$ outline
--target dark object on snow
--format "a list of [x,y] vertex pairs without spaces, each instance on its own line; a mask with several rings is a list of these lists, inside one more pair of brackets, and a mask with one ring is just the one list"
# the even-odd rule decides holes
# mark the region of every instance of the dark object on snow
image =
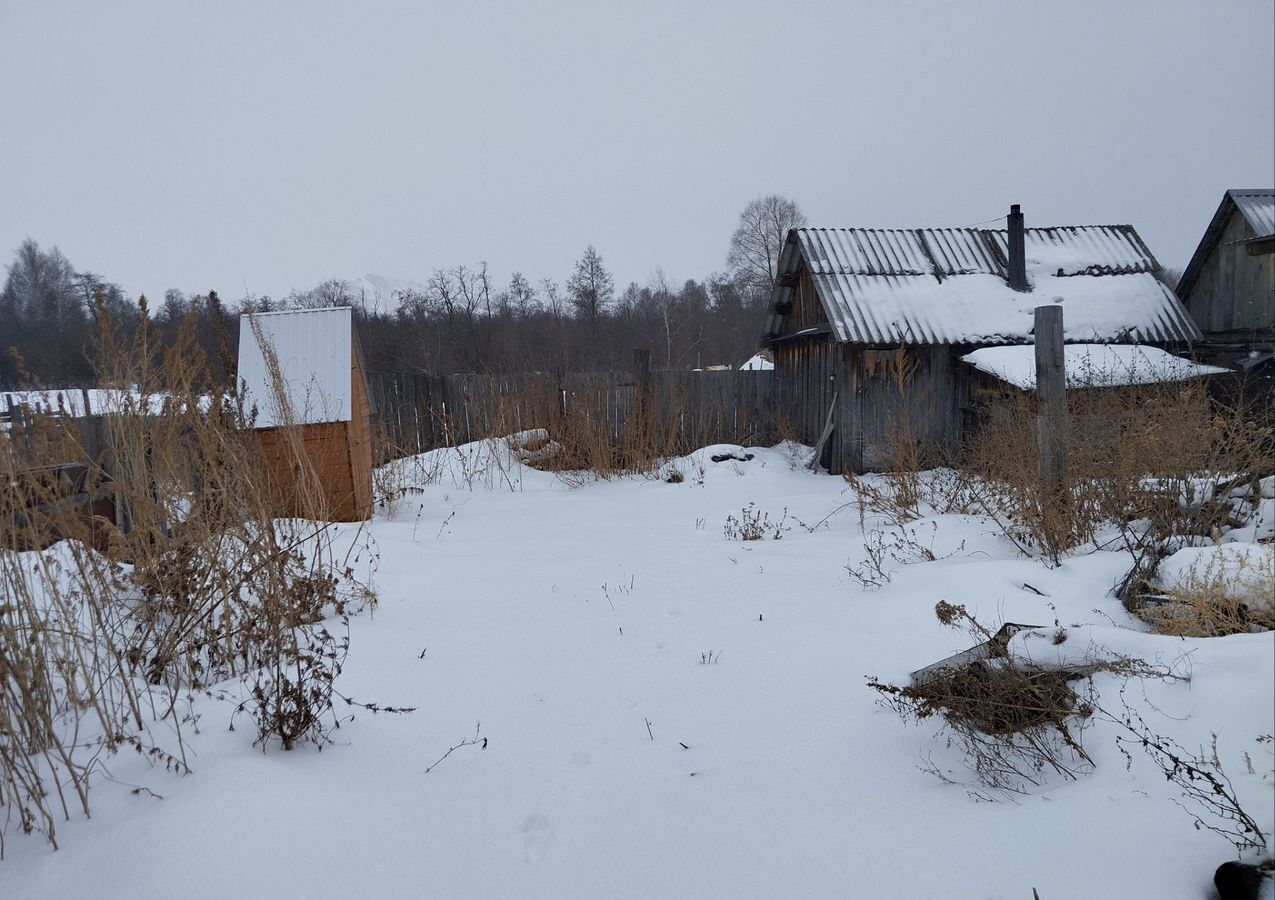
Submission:
[[725,453],[721,454],[716,454],[711,456],[711,462],[718,463],[730,460],[745,462],[752,460],[755,456],[750,453],[745,453],[741,456],[733,453]]
[[1220,900],[1255,900],[1259,897],[1263,878],[1269,876],[1269,869],[1236,861],[1229,861],[1219,866],[1214,875],[1214,881]]
[[1000,658],[1005,656],[1008,642],[1012,636],[1022,630],[1040,628],[1041,626],[1012,623],[1005,623],[990,639],[970,649],[946,658],[916,671],[911,674],[913,685],[922,685],[941,673],[953,671],[992,658]]

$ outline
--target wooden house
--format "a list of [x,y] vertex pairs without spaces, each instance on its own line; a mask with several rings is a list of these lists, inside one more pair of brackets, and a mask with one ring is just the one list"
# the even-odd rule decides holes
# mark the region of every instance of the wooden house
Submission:
[[1240,370],[1270,364],[1275,333],[1275,189],[1228,189],[1177,285],[1177,293],[1203,336],[1196,348],[1203,359]]
[[[371,408],[366,372],[349,307],[248,314],[241,317],[238,375],[251,425],[260,440],[279,516],[301,516],[317,514],[330,521],[358,521],[371,517],[373,504],[372,483]],[[303,472],[301,459],[317,475],[321,497],[302,496],[309,474]]]
[[1160,266],[1131,225],[1026,228],[1016,205],[1003,229],[957,228],[882,229],[868,228],[811,228],[790,230],[781,253],[762,344],[774,351],[778,416],[806,443],[821,444],[821,461],[830,472],[869,471],[888,466],[902,438],[944,453],[956,453],[972,421],[971,386],[976,371],[960,359],[980,347],[1033,343],[1034,307],[1058,303],[1064,308],[1064,338],[1069,343],[1136,343],[1179,349],[1199,338],[1199,331],[1174,294],[1159,278]]

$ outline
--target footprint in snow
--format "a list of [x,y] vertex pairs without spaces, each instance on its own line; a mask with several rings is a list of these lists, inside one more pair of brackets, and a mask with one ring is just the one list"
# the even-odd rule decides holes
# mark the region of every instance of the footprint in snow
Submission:
[[518,829],[524,836],[524,861],[532,863],[538,863],[543,859],[550,845],[552,835],[548,818],[540,814],[533,814],[527,818]]

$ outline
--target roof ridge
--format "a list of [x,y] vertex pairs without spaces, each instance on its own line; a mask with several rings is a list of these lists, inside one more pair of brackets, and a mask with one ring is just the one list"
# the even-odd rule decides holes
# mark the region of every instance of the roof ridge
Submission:
[[[915,233],[921,231],[966,232],[1004,232],[1007,228],[989,228],[976,226],[962,225],[880,226],[855,225],[857,226],[804,226],[793,230],[799,232],[853,232],[858,231]],[[1082,224],[1063,224],[1026,226],[1025,231],[1043,231],[1065,229],[1108,229],[1137,231],[1131,223],[1084,223]]]

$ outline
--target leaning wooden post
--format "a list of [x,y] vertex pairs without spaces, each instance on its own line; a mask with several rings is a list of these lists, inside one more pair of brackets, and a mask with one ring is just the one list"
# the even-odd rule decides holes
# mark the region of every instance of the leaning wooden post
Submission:
[[1067,522],[1066,453],[1067,419],[1066,382],[1064,351],[1063,313],[1061,305],[1038,306],[1034,312],[1036,390],[1038,406],[1037,433],[1046,528],[1056,543],[1066,539],[1064,531]]

